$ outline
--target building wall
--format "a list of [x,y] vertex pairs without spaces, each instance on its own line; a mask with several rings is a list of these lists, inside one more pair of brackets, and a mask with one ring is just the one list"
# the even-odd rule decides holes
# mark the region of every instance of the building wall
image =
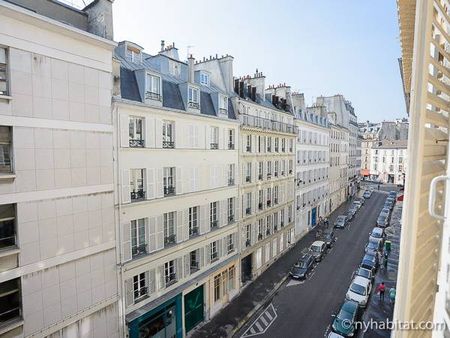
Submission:
[[374,147],[370,149],[371,159],[371,167],[370,171],[374,178],[384,183],[404,184],[405,175],[407,168],[407,152],[406,147],[401,149],[395,148],[390,149],[388,148],[382,148]]
[[0,125],[9,126],[13,137],[11,148],[13,175],[0,181],[0,204],[14,204],[16,212],[15,217],[17,264],[12,266],[4,263],[8,255],[0,257],[2,271],[0,282],[4,283],[15,278],[20,280],[23,325],[22,334],[39,336],[63,332],[75,332],[86,325],[92,319],[100,324],[94,333],[118,337],[117,280],[115,266],[115,241],[113,190],[111,96],[111,64],[113,43],[82,34],[70,28],[46,23],[47,19],[2,2],[0,6],[0,45],[8,48],[9,97],[0,97]]

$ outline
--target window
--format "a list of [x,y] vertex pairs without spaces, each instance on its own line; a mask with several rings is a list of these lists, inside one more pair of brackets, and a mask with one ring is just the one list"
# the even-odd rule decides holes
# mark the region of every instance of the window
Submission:
[[281,162],[281,175],[285,176],[283,175],[285,175],[286,166],[286,162],[287,161],[283,160]]
[[133,257],[138,255],[147,253],[146,244],[145,223],[146,223],[144,218],[140,219],[131,221],[131,235],[132,249],[132,253]]
[[218,243],[219,242],[215,241],[210,244],[210,248],[211,262],[213,262],[219,259],[218,248]]
[[275,138],[275,143],[274,150],[275,152],[279,152],[279,138],[277,138],[279,137]]
[[170,196],[175,194],[175,168],[173,167],[165,167],[163,170],[163,174],[164,174],[163,178],[164,196]]
[[201,72],[200,75],[200,84],[207,86],[209,86],[209,75],[203,72]]
[[130,182],[131,200],[132,202],[139,201],[145,199],[144,184],[144,169],[131,169],[130,172]]
[[10,127],[4,126],[0,126],[0,173],[12,173],[11,154],[11,131]]
[[132,147],[144,147],[143,130],[143,118],[137,117],[130,117],[129,122],[129,146]]
[[164,221],[164,244],[167,245],[173,244],[176,242],[175,227],[175,212],[167,212],[169,213],[164,213],[163,217]]
[[21,289],[20,282],[20,278],[10,280],[0,283],[0,302],[1,306],[0,311],[0,326],[4,324],[11,320],[20,319],[21,315],[21,295],[20,293]]
[[272,163],[271,161],[267,161],[267,178],[270,179],[272,174]]
[[251,135],[247,135],[246,138],[246,150],[247,152],[251,152],[251,148],[252,142]]
[[221,274],[214,276],[214,302],[216,302],[221,298],[220,285],[221,287],[220,275]]
[[279,188],[280,187],[276,186],[274,188],[274,205],[278,204],[279,200],[278,201],[279,193]]
[[284,152],[286,151],[286,140],[284,137],[282,140],[282,150],[281,148],[282,152]]
[[173,260],[170,261],[165,263],[165,277],[166,287],[167,287],[177,282],[176,275],[175,261]]
[[189,229],[189,236],[190,238],[199,234],[198,221],[198,217],[199,213],[197,205],[196,207],[191,207],[188,212],[189,214],[188,218],[189,225],[188,223]]
[[235,248],[234,243],[234,238],[233,234],[229,234],[227,237],[227,252],[229,253],[233,252]]
[[267,152],[271,152],[272,150],[272,139],[273,138],[269,137],[267,139]]
[[288,208],[288,223],[291,223],[292,221],[292,214],[293,210],[292,210],[293,208],[291,204]]
[[7,61],[7,49],[2,47],[0,47],[0,95],[9,95],[8,92],[8,80]]
[[188,92],[188,106],[191,108],[199,109],[200,108],[199,101],[199,91],[198,89],[193,87],[189,87]]
[[250,192],[246,193],[246,215],[250,215],[251,213],[252,198],[252,194],[253,193]]
[[175,147],[174,130],[174,123],[170,121],[163,121],[163,127],[162,136],[163,136],[162,140],[162,144],[163,148],[173,148]]
[[228,171],[228,184],[229,186],[233,186],[235,183],[235,164],[229,164]]
[[134,303],[137,303],[147,297],[148,290],[147,285],[146,278],[146,274],[145,272],[137,275],[133,277],[133,287]]
[[293,172],[293,160],[289,160],[289,174],[292,174]]
[[291,152],[292,154],[293,150],[293,139],[290,139],[289,142],[289,152]]
[[220,95],[219,102],[219,113],[221,114],[228,115],[228,97],[223,95]]
[[245,181],[247,182],[251,182],[251,177],[252,167],[252,163],[250,162],[249,161],[246,165],[246,177]]
[[285,214],[284,210],[285,209],[281,210],[280,215],[280,224],[282,228],[284,225]]
[[274,168],[274,176],[277,177],[278,177],[279,167],[279,161],[275,161]]
[[230,150],[234,150],[235,148],[235,133],[234,129],[229,129],[228,134],[228,149]]
[[267,206],[270,207],[272,202],[271,200],[272,194],[272,190],[269,186],[267,189],[267,196],[266,194],[267,200]]
[[228,224],[230,224],[234,222],[235,220],[234,201],[234,198],[228,198],[227,202],[228,210]]
[[263,222],[264,222],[262,218],[258,220],[258,240],[261,240],[263,237]]
[[199,256],[199,249],[190,252],[190,272],[191,274],[196,272],[199,271],[200,267]]
[[278,229],[278,223],[279,219],[278,212],[275,212],[273,215],[273,221],[274,231],[277,231]]
[[251,224],[247,224],[246,229],[246,247],[249,247],[251,244]]
[[210,205],[210,226],[211,230],[218,227],[218,202],[211,202]]
[[258,208],[259,210],[263,210],[263,201],[264,189],[263,191],[262,189],[258,191]]
[[151,75],[152,74],[147,74],[146,81],[146,88],[145,99],[151,100],[162,101],[161,94],[161,80],[159,76]]
[[258,165],[258,179],[261,180],[263,179],[263,172],[264,162],[259,162]]
[[228,290],[234,290],[235,288],[235,282],[236,270],[235,266],[233,266],[229,268],[228,273]]
[[15,218],[15,208],[13,204],[9,204],[5,205],[1,205],[0,208],[0,250],[9,247],[16,245],[16,241]]
[[211,127],[211,133],[210,137],[211,137],[210,149],[218,149],[219,147],[219,128],[217,127]]

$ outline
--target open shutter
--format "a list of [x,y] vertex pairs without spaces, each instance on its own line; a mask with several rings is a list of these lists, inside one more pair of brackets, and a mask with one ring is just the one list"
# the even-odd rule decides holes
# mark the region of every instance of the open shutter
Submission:
[[162,120],[159,119],[155,119],[155,147],[159,149],[162,148],[162,135],[163,125]]
[[178,244],[184,240],[184,230],[183,228],[185,225],[183,221],[183,213],[182,211],[178,211],[176,214],[177,229],[176,236],[176,240]]
[[241,218],[240,215],[240,202],[239,195],[237,195],[234,199],[235,216],[235,220],[236,222]]
[[165,288],[165,280],[164,265],[162,265],[158,267],[157,274],[158,286],[158,290],[161,290]]
[[219,227],[221,227],[226,226],[228,222],[227,217],[227,212],[226,214],[227,208],[227,200],[222,200],[220,201],[219,202]]
[[223,239],[219,239],[218,241],[217,239],[217,248],[219,260],[222,257],[224,252],[223,247]]
[[257,241],[257,237],[258,233],[257,232],[257,228],[258,224],[256,223],[252,224],[251,225],[251,245],[255,244]]
[[122,262],[125,262],[131,260],[132,256],[131,241],[131,223],[129,222],[123,222],[122,225]]
[[185,209],[183,212],[183,238],[184,240],[188,240],[189,238],[189,209]]
[[156,250],[159,250],[164,248],[164,231],[163,216],[161,215],[157,217],[156,228]]
[[189,276],[190,274],[190,254],[186,254],[185,256],[184,254],[184,276],[185,278]]
[[202,268],[205,264],[205,247],[201,247],[200,249],[199,247],[199,266],[200,264],[199,268]]
[[131,306],[134,302],[133,291],[133,278],[131,278],[124,281],[125,297],[125,301],[126,307],[127,307]]
[[155,130],[154,119],[150,118],[145,118],[145,147],[150,148],[154,148],[155,146]]
[[149,252],[157,251],[155,250],[157,249],[156,242],[156,218],[154,217],[149,217],[148,220],[148,231],[147,229],[148,236],[148,240]]
[[208,244],[205,248],[205,264],[208,265],[210,264],[211,260],[211,244]]
[[176,276],[178,281],[183,279],[183,261],[182,257],[180,257],[176,259]]
[[120,126],[119,124],[120,132],[120,141],[121,147],[129,147],[129,116],[126,114],[122,113],[118,116],[120,116]]
[[183,192],[183,184],[182,173],[182,169],[178,167],[176,169],[176,194],[182,194]]
[[148,292],[150,296],[156,291],[156,274],[155,269],[151,269],[148,273]]
[[224,132],[225,130],[221,128],[218,128],[218,135],[219,133],[218,138],[219,136],[218,144],[218,148],[220,149],[224,149],[225,151],[226,147],[224,147]]
[[221,145],[222,144],[223,144],[223,148],[224,150],[228,150],[228,138],[229,133],[228,128],[224,128],[223,131],[223,136]]
[[204,205],[200,206],[200,234],[204,234],[208,232],[209,227],[208,216],[208,205]]
[[162,198],[164,195],[163,176],[163,168],[160,168],[156,169],[157,173],[156,178],[157,178],[155,184],[156,197],[158,198]]
[[228,245],[228,234],[226,237],[222,239],[222,251],[220,257],[223,257],[227,255],[228,253],[227,247]]
[[175,144],[175,148],[177,148],[177,149],[186,147],[187,144],[183,141],[185,141],[183,138],[182,128],[178,125],[179,128],[177,128],[177,123],[175,122],[173,125],[173,129]]
[[155,180],[154,169],[152,168],[147,168],[146,171],[146,195],[147,199],[154,199],[155,197]]
[[122,203],[130,203],[131,201],[130,182],[130,171],[127,169],[126,169],[122,171]]

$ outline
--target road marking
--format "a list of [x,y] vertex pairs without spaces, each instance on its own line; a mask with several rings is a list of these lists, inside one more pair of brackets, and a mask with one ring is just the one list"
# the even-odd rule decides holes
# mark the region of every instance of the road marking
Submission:
[[242,338],[254,336],[264,334],[270,326],[277,318],[277,314],[275,308],[271,302],[266,308],[254,321],[248,329],[244,333],[241,337]]
[[292,279],[291,279],[286,286],[288,287],[291,286],[300,285],[304,283],[304,281],[300,281]]

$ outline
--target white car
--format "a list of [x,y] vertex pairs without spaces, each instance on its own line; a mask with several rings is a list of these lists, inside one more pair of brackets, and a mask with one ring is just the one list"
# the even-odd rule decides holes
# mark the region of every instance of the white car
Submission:
[[359,210],[362,206],[362,204],[360,200],[356,200],[353,202],[353,206],[354,204]]
[[358,303],[360,307],[366,307],[368,302],[369,297],[371,292],[372,286],[371,280],[360,276],[356,276],[353,280],[350,286],[346,295],[346,300],[352,300]]
[[344,338],[344,336],[343,336],[331,331],[328,335],[327,338]]

